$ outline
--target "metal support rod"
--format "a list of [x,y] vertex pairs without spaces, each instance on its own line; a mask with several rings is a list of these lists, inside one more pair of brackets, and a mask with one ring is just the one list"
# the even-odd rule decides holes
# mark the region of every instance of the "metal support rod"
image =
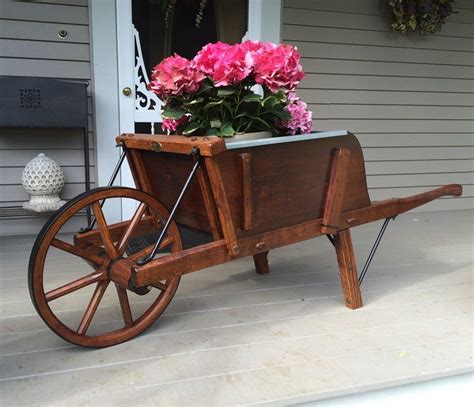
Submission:
[[136,261],[137,265],[142,266],[148,263],[154,258],[158,251],[161,243],[169,227],[175,216],[177,210],[192,180],[200,164],[201,160],[198,148],[193,148],[193,149],[190,155],[194,156],[195,161],[194,165],[181,191],[164,227],[163,228],[157,241],[156,242],[152,251],[147,257],[141,258]]
[[[110,187],[112,186],[120,170],[126,155],[125,145],[120,144],[116,146],[118,147],[122,147],[122,152],[112,174],[107,186]],[[78,233],[84,233],[89,231],[92,230],[95,225],[96,220],[95,217],[91,220],[90,220],[88,224],[85,228],[81,228]],[[105,198],[100,204],[101,209],[102,208],[105,202]],[[89,206],[88,209],[89,211]]]
[[335,246],[335,244],[334,237],[332,235],[328,234],[326,234],[327,239],[330,241],[333,246]]
[[366,273],[375,254],[383,236],[388,225],[390,220],[395,218],[396,217],[392,217],[390,218],[386,218],[378,235],[370,252],[362,271],[359,277],[358,281],[359,285],[361,285]]

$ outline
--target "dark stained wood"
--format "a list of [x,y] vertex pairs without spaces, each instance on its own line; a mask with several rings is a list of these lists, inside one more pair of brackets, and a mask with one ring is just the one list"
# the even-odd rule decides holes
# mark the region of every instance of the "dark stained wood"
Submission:
[[349,308],[354,309],[362,307],[362,301],[359,284],[355,258],[350,231],[349,229],[339,231],[334,237],[334,240],[341,282],[346,306]]
[[252,229],[253,225],[253,204],[251,163],[251,155],[248,153],[244,153],[239,155],[241,160],[242,186],[242,202],[243,222],[242,229],[247,230]]
[[[368,194],[362,149],[354,135],[343,136],[227,150],[223,140],[213,137],[197,137],[138,135],[124,135],[116,139],[127,146],[127,156],[137,187],[147,192],[125,188],[98,189],[72,200],[47,224],[35,244],[30,263],[29,282],[33,303],[43,319],[53,331],[70,342],[84,346],[102,347],[117,344],[138,335],[154,322],[165,309],[176,292],[181,275],[227,262],[240,257],[253,256],[257,273],[264,274],[269,272],[267,255],[270,250],[326,234],[333,236],[346,306],[353,309],[362,306],[354,252],[349,228],[402,213],[442,196],[459,196],[463,192],[460,185],[448,185],[410,197],[371,202]],[[171,253],[156,258],[140,267],[136,261],[152,252],[152,244],[125,258],[121,258],[131,238],[160,230],[176,200],[193,166],[193,159],[188,155],[194,147],[199,148],[203,162],[190,186],[161,246],[170,248]],[[89,267],[83,277],[46,292],[43,284],[47,253],[51,245],[72,255],[81,257],[96,270],[91,273]],[[95,335],[86,334],[109,281],[114,282],[125,326],[117,330]],[[61,297],[66,300],[70,294],[93,283],[97,286],[76,333],[61,321],[61,315],[54,313],[47,303]],[[98,203],[109,198],[134,198],[140,203],[132,219],[108,226]],[[97,229],[74,236],[74,246],[57,238],[64,224],[73,216],[90,204],[97,219]],[[127,289],[142,293],[139,288],[152,286],[160,291],[155,301],[137,318],[133,320]],[[176,222],[207,232],[212,232],[215,241],[184,250]]]
[[220,226],[218,218],[218,213],[213,199],[212,198],[212,194],[209,182],[206,175],[201,165],[197,170],[197,174],[200,187],[206,210],[209,222],[209,224],[214,240],[219,240],[222,238],[222,234],[220,230]]
[[338,230],[340,221],[340,215],[343,204],[344,195],[349,174],[349,167],[351,152],[345,148],[338,148],[333,154],[333,159],[331,165],[331,169],[328,188],[326,194],[324,207],[322,232],[326,234],[333,234]]
[[237,239],[232,219],[228,200],[226,194],[218,162],[213,158],[205,158],[205,163],[210,182],[211,189],[217,208],[217,212],[218,212],[223,235],[226,241],[230,255],[237,256],[239,253],[239,247],[237,243]]
[[184,154],[189,155],[194,147],[199,148],[201,156],[211,156],[219,154],[225,150],[225,143],[223,139],[215,136],[197,137],[172,136],[164,135],[131,134],[124,134],[116,138],[117,143],[124,143],[127,148],[153,151],[158,152]]
[[352,227],[398,215],[420,206],[443,196],[460,196],[462,193],[462,186],[457,184],[450,184],[419,194],[404,198],[395,198],[374,202],[369,206],[360,209],[344,212],[341,216],[341,224],[345,224],[345,227]]
[[256,271],[259,274],[266,274],[270,272],[268,261],[268,251],[267,251],[253,255],[253,258]]

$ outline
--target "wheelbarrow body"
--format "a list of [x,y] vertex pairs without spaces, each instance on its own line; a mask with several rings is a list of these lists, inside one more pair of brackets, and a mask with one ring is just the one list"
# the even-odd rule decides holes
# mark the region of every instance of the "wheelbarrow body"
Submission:
[[[215,137],[192,137],[125,134],[118,137],[117,142],[123,146],[136,186],[137,193],[156,198],[160,202],[154,204],[167,220],[175,241],[179,240],[176,224],[211,236],[208,242],[183,249],[181,244],[169,254],[156,257],[151,244],[138,255],[124,256],[124,248],[130,241],[132,234],[139,230],[145,233],[154,223],[153,211],[147,212],[146,205],[142,203],[130,220],[109,226],[100,225],[100,211],[91,203],[99,227],[75,234],[73,246],[89,254],[93,250],[107,265],[107,278],[124,292],[146,293],[149,287],[160,287],[167,281],[175,281],[185,274],[247,256],[253,256],[257,273],[264,274],[269,272],[267,256],[270,250],[326,234],[335,246],[342,289],[346,306],[353,309],[363,306],[350,231],[351,227],[392,217],[445,195],[461,195],[461,185],[447,185],[415,196],[372,202],[369,197],[362,149],[355,136],[345,130],[307,135],[279,137],[260,140],[225,143],[223,139]],[[42,315],[48,301],[41,301],[41,285],[33,277],[38,268],[30,263],[30,285],[33,299],[38,310],[50,327],[57,332],[56,325]],[[88,340],[64,334],[64,339],[86,346],[108,346],[130,338],[132,334],[116,338],[109,336]],[[125,329],[133,329],[135,322],[124,310]],[[46,244],[38,243],[37,251],[46,250]],[[49,238],[47,227],[43,238]],[[133,196],[133,190],[126,193]]]

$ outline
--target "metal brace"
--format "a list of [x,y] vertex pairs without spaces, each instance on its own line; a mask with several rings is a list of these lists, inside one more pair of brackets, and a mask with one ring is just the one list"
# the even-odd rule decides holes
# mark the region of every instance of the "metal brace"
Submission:
[[[125,158],[126,154],[126,148],[124,144],[119,144],[115,146],[117,147],[121,147],[122,151],[118,161],[115,167],[111,177],[107,185],[107,187],[111,187],[115,181],[116,178],[120,170]],[[95,216],[94,218],[90,220],[88,225],[84,228],[82,228],[77,232],[80,234],[87,232],[91,230],[92,230],[95,225],[96,221]],[[100,207],[102,208],[106,200],[102,200],[101,204],[100,202]]]
[[[361,273],[358,279],[359,286],[361,285],[375,254],[386,230],[390,220],[394,220],[396,218],[396,214],[395,216],[387,218],[385,220],[371,250],[365,263]],[[333,246],[335,246],[335,241],[333,236],[327,233],[326,236]]]
[[154,258],[158,251],[162,241],[169,227],[175,216],[177,210],[192,180],[201,162],[201,158],[199,150],[197,147],[193,147],[189,155],[193,157],[194,161],[194,165],[181,191],[165,225],[162,230],[156,242],[152,251],[148,256],[141,258],[136,261],[137,265],[142,266],[148,263]]

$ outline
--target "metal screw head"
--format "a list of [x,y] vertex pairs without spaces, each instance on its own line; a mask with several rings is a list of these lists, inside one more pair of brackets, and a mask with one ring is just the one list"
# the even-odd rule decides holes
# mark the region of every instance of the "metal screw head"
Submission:
[[57,33],[58,37],[62,39],[66,39],[69,35],[69,32],[64,28],[60,28]]

